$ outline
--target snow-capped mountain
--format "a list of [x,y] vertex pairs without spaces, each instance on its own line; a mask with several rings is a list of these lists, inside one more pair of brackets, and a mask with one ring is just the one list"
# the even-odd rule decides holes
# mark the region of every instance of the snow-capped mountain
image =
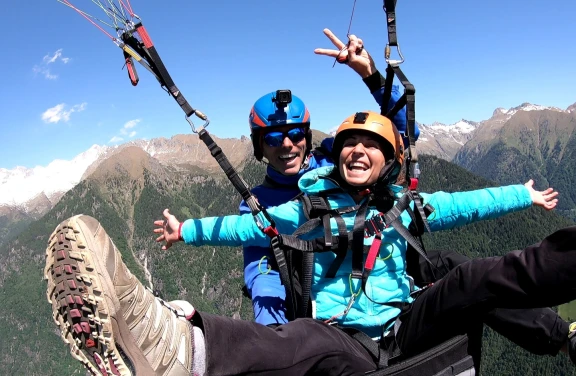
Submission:
[[34,203],[40,200],[48,200],[52,205],[57,202],[61,195],[79,183],[87,168],[100,158],[109,148],[104,146],[94,145],[71,160],[55,160],[46,166],[38,166],[33,168],[17,167],[11,170],[0,168],[0,206],[11,206],[18,207],[27,212],[35,210]]
[[435,155],[444,159],[451,160],[462,145],[463,145],[471,138],[479,123],[474,122],[462,119],[456,123],[449,125],[436,122],[430,125],[423,124],[419,124],[420,134],[417,145],[419,153]]
[[477,122],[465,120],[461,120],[455,124],[447,125],[439,123],[434,123],[430,125],[420,124],[421,133],[418,141],[418,149],[420,153],[435,155],[443,159],[452,160],[461,147],[473,138],[477,137],[479,132],[483,133],[482,137],[492,137],[494,132],[498,130],[503,124],[509,120],[516,114],[520,112],[543,111],[547,110],[562,113],[569,113],[576,112],[576,103],[570,106],[565,110],[555,107],[550,107],[526,103],[524,103],[518,106],[508,109],[498,108],[494,111],[491,118]]

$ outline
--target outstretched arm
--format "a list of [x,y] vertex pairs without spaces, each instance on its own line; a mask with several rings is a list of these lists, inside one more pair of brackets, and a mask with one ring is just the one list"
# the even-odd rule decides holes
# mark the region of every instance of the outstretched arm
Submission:
[[[257,227],[251,214],[216,217],[210,217],[199,219],[191,219],[181,222],[165,208],[163,213],[165,220],[154,220],[154,233],[159,234],[155,241],[165,243],[162,247],[163,251],[169,248],[173,244],[181,240],[193,246],[210,245],[237,246],[259,246],[264,247],[269,246],[269,238]],[[299,225],[305,221],[299,202],[290,202],[267,210],[276,223],[277,230],[281,233],[292,233]]]
[[558,193],[551,188],[544,191],[535,191],[532,187],[533,182],[529,181],[524,185],[514,185],[463,192],[448,193],[444,192],[437,192],[433,194],[422,194],[425,203],[429,203],[435,208],[435,212],[428,219],[430,226],[433,231],[450,229],[483,220],[498,218],[503,215],[528,208],[533,205],[541,206],[549,210],[556,206],[557,201],[556,197]]

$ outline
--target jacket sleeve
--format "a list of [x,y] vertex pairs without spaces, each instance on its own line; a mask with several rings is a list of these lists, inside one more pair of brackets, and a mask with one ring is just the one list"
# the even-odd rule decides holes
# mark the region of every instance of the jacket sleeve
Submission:
[[[269,246],[269,238],[257,226],[251,214],[244,214],[242,215],[234,215],[219,217],[210,217],[199,219],[192,219],[186,220],[182,226],[182,236],[186,244],[195,246],[210,245],[233,246],[256,246],[265,247]],[[301,203],[292,201],[276,207],[266,209],[276,224],[276,228],[280,233],[287,234],[293,233],[300,224],[304,223],[305,218],[302,212]],[[262,221],[267,225],[267,221],[262,217]]]
[[451,229],[457,227],[483,220],[492,219],[517,211],[529,208],[533,204],[528,189],[522,185],[511,185],[502,187],[481,189],[473,191],[452,193],[438,192],[431,194],[422,194],[425,204],[429,203],[435,208],[435,212],[428,217],[428,221],[432,231]]

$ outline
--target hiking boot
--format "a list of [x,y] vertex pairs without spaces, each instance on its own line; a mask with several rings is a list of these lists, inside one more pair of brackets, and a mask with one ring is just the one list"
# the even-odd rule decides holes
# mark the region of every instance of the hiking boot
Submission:
[[46,252],[45,277],[48,281],[47,294],[48,300],[52,305],[54,321],[60,327],[62,339],[70,346],[71,354],[95,375],[149,375],[182,376],[192,374],[193,352],[193,326],[184,316],[192,316],[194,311],[190,303],[178,301],[171,305],[156,297],[133,276],[122,261],[120,253],[98,221],[89,216],[79,215],[62,222],[51,235]]

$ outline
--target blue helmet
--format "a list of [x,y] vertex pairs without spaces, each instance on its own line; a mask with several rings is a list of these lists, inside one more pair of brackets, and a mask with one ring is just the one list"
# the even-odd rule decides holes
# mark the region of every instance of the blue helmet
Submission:
[[310,129],[310,116],[307,108],[301,99],[296,96],[292,95],[290,90],[279,90],[267,94],[258,99],[254,104],[250,112],[249,119],[249,123],[251,130],[251,135],[254,151],[254,156],[260,161],[263,157],[261,146],[261,135],[263,130],[270,127],[283,126],[289,125],[296,126],[301,126],[305,128],[307,132],[306,138],[307,146],[306,155],[310,151],[312,135]]

